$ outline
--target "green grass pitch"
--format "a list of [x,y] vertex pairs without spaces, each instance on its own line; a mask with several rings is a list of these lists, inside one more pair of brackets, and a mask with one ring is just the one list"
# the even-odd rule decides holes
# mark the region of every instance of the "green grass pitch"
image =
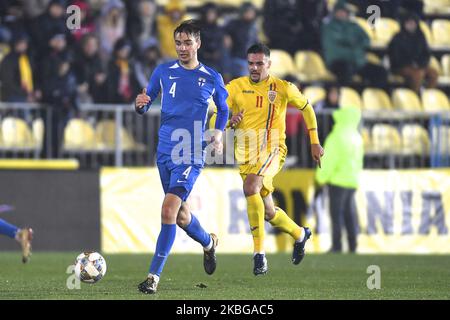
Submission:
[[[206,275],[203,270],[201,255],[189,255],[173,254],[169,258],[156,295],[143,295],[137,291],[137,284],[145,278],[151,255],[105,255],[108,269],[105,278],[96,284],[92,285],[82,283],[80,289],[69,290],[66,285],[69,274],[66,273],[67,267],[73,263],[78,253],[35,253],[28,265],[22,265],[19,252],[1,252],[0,257],[0,299],[180,299],[289,299],[450,299],[450,256],[422,255],[362,255],[308,254],[299,266],[292,265],[288,254],[268,255],[269,271],[268,275],[255,277],[252,273],[252,260],[250,254],[246,255],[219,254],[217,272],[212,276]],[[368,290],[366,282],[369,276],[366,269],[371,265],[378,265],[381,271],[381,289]]]

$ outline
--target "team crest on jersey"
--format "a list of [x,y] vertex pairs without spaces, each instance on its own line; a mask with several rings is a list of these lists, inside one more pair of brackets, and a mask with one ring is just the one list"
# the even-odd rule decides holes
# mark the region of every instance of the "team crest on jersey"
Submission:
[[201,77],[199,78],[198,79],[198,85],[201,87],[205,85],[206,81],[206,79]]
[[277,96],[277,92],[272,90],[271,90],[269,91],[268,92],[268,99],[271,104],[274,104],[275,101]]

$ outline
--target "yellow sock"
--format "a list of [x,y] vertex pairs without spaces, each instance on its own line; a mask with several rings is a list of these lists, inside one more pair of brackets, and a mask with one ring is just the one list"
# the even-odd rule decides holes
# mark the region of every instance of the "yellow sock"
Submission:
[[275,216],[268,222],[274,227],[276,227],[289,234],[296,240],[299,240],[302,236],[304,232],[303,233],[303,228],[297,225],[281,208],[277,207],[275,207]]
[[246,197],[247,201],[247,210],[250,227],[253,238],[254,246],[254,252],[258,253],[264,252],[264,236],[265,232],[264,219],[265,210],[264,207],[264,203],[260,194],[255,194],[248,197]]

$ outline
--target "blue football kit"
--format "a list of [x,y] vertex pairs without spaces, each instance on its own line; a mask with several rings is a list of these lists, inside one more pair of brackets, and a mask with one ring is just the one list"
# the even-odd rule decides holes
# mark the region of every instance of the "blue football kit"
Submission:
[[159,131],[159,140],[157,148],[157,165],[165,194],[170,192],[180,196],[184,202],[189,195],[200,172],[204,165],[206,144],[204,137],[210,99],[212,99],[217,107],[217,114],[216,129],[224,130],[228,116],[228,108],[226,102],[228,95],[221,75],[214,70],[200,63],[197,68],[191,70],[183,68],[177,60],[159,65],[154,71],[147,87],[147,95],[151,97],[151,102],[140,110],[140,114],[146,112],[150,107],[152,101],[154,101],[161,92],[161,123]]

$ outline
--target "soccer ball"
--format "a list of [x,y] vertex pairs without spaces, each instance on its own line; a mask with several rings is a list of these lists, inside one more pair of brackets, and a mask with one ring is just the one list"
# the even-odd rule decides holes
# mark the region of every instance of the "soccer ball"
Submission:
[[107,268],[105,259],[97,252],[83,252],[76,258],[75,273],[76,277],[83,282],[92,284],[97,282],[103,278],[106,272]]

